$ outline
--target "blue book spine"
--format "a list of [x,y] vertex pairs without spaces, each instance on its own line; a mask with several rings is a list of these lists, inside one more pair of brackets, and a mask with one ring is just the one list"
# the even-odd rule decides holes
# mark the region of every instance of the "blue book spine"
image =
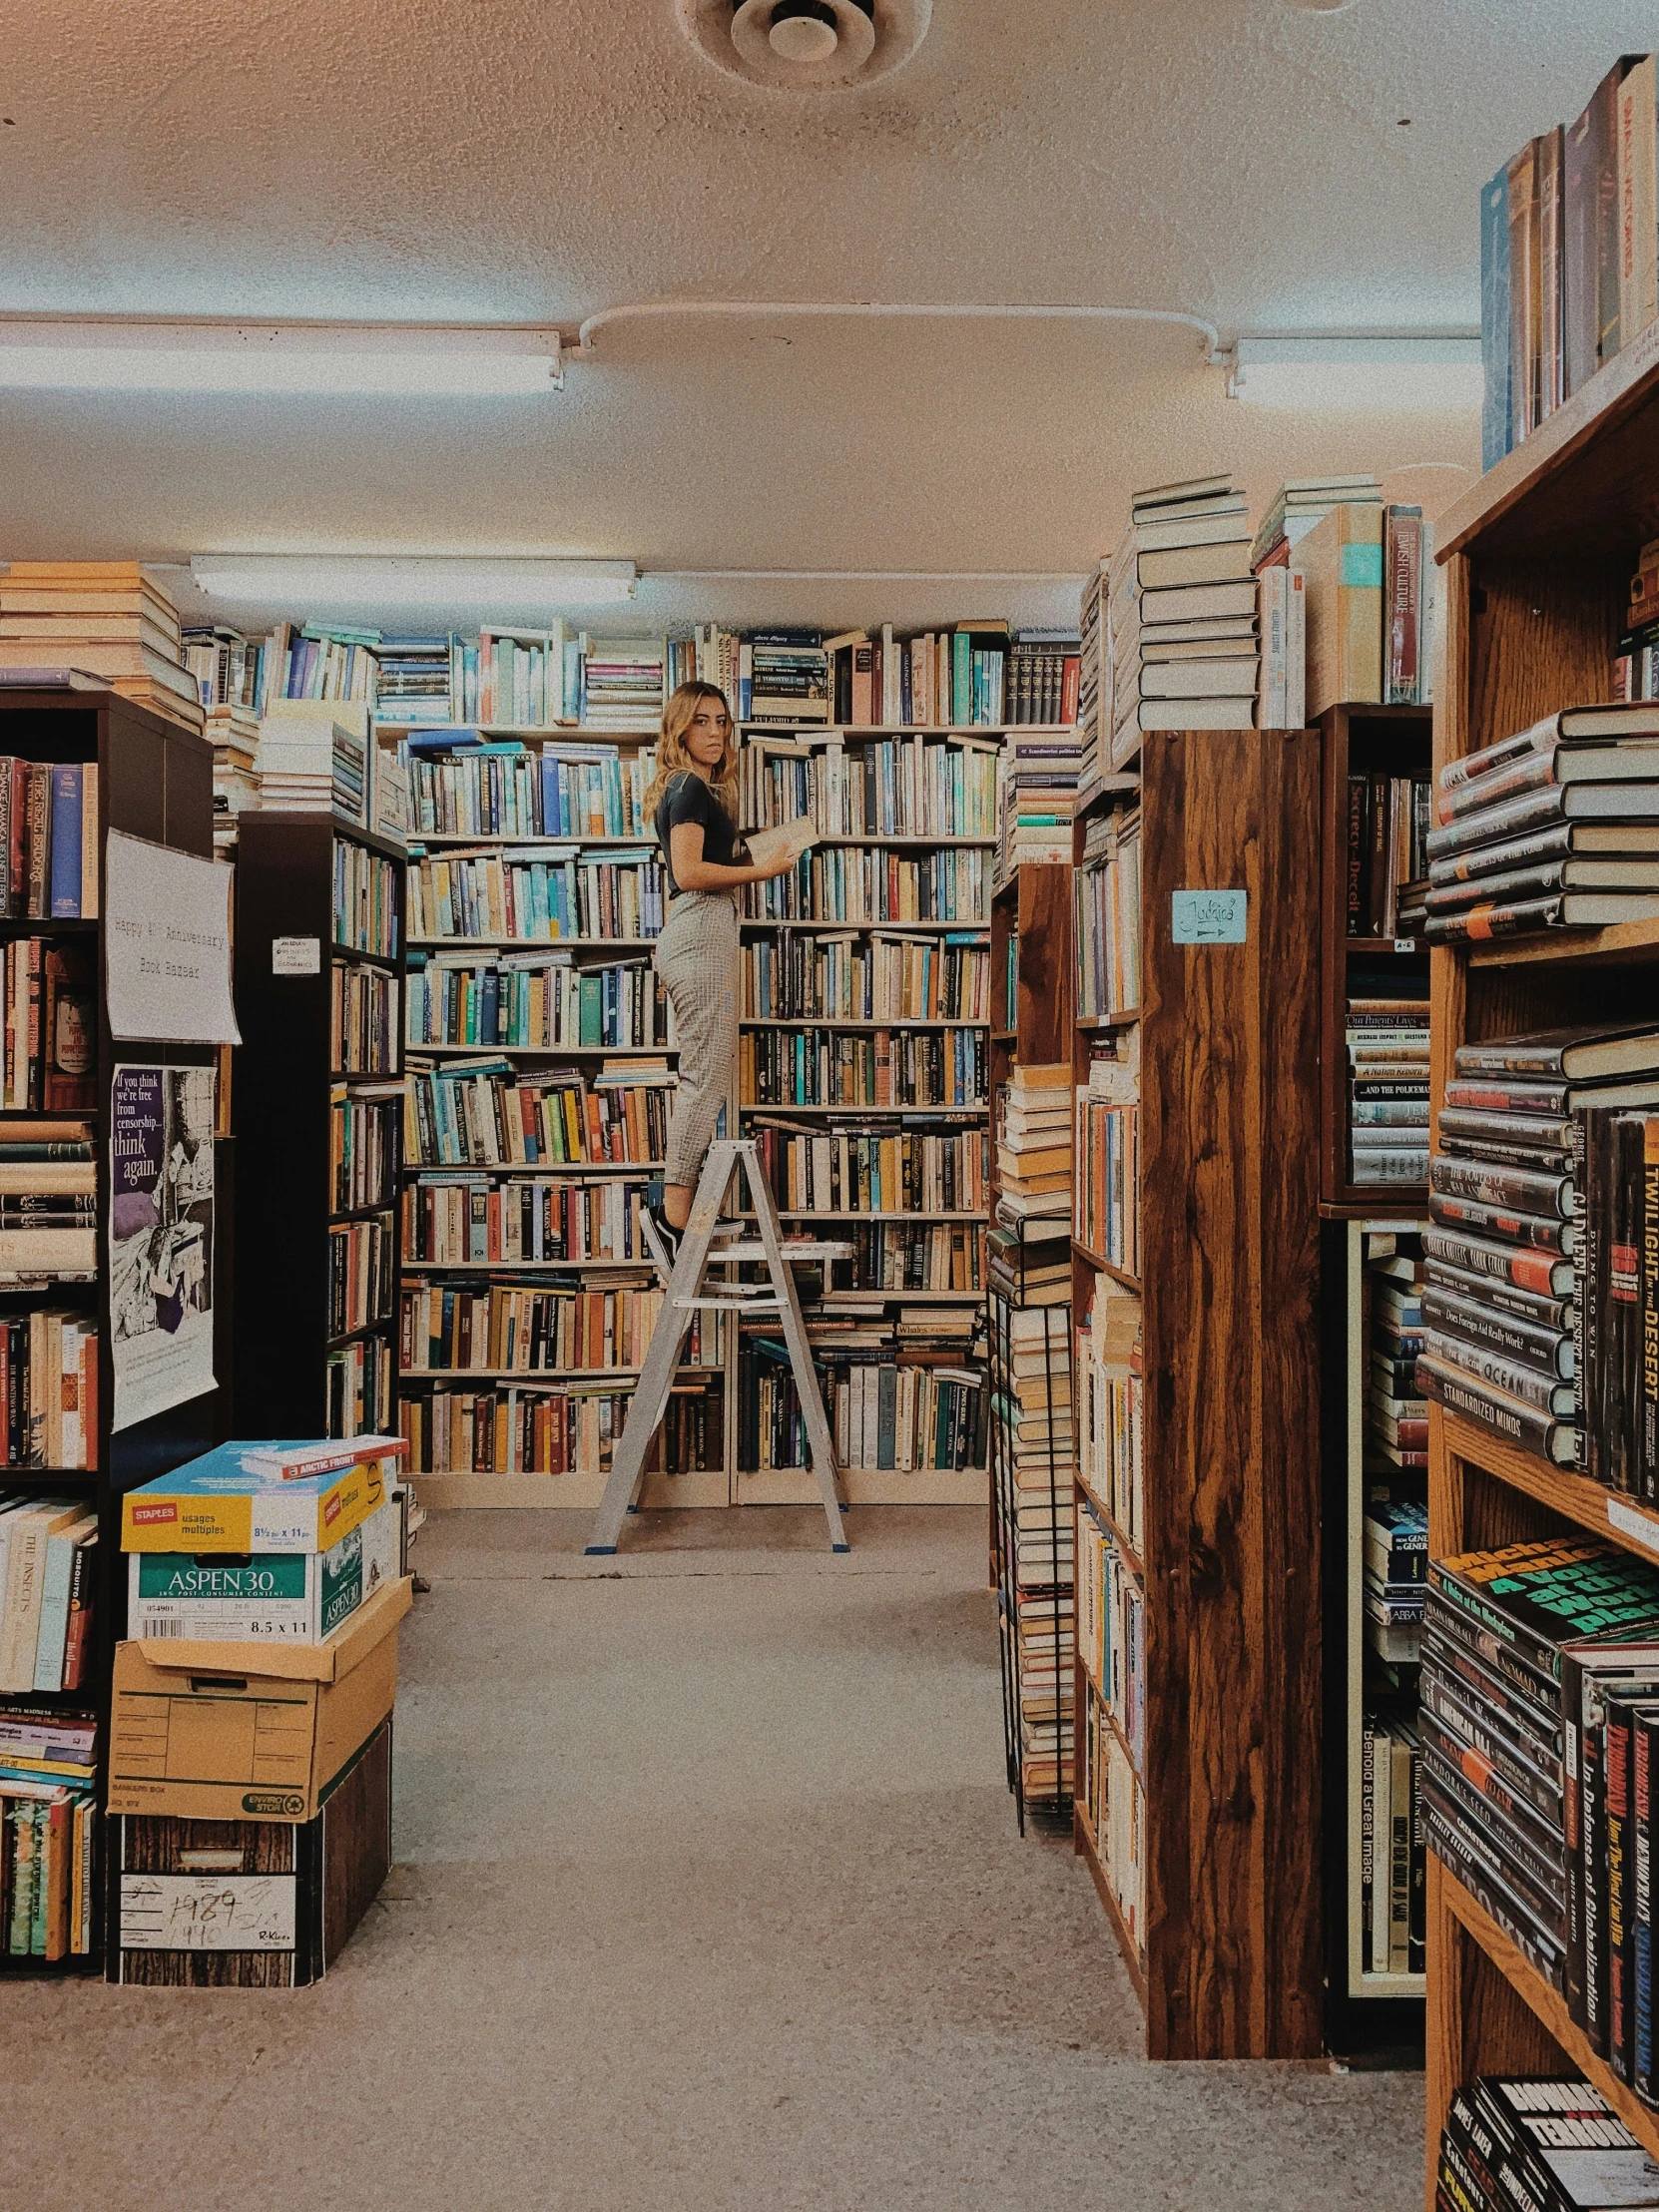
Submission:
[[50,911],[53,918],[78,918],[81,913],[82,833],[82,768],[78,765],[60,765],[53,769],[51,836]]
[[1508,180],[1506,164],[1484,188],[1481,197],[1481,329],[1483,380],[1482,431],[1482,466],[1488,470],[1512,448],[1511,340]]
[[500,1008],[499,971],[491,966],[482,972],[479,1011],[479,1041],[485,1044],[499,1043],[498,1029]]

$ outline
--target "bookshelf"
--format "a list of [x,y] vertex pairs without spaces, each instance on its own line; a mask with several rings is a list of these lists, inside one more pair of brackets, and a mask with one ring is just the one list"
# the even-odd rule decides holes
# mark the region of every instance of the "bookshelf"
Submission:
[[[97,1798],[103,1802],[113,1648],[125,1624],[126,1593],[120,1542],[120,1497],[125,1490],[192,1457],[229,1433],[229,1379],[218,1365],[215,1388],[118,1430],[113,1428],[114,1375],[111,1358],[110,1171],[111,1091],[116,1064],[213,1069],[213,1047],[120,1042],[111,1033],[103,985],[106,923],[101,920],[70,922],[8,920],[0,930],[6,938],[82,939],[93,951],[97,1009],[94,1108],[71,1115],[93,1125],[97,1160],[98,1268],[95,1277],[0,1277],[0,1319],[9,1320],[46,1306],[66,1308],[93,1320],[97,1331],[95,1470],[0,1467],[0,1497],[33,1490],[85,1501],[100,1523],[93,1561],[92,1649],[86,1682],[76,1691],[0,1692],[0,1703],[47,1710],[94,1711],[100,1723]],[[111,829],[203,859],[213,858],[213,752],[203,738],[108,689],[6,691],[0,698],[0,754],[35,762],[97,764],[98,812],[95,830],[101,915],[108,916],[103,857]],[[94,1822],[93,1950],[50,1963],[0,1952],[0,1975],[101,1971],[103,1933],[102,1849]],[[232,1192],[221,1181],[215,1195],[214,1309],[220,1314],[231,1290],[223,1264],[232,1205]]]
[[1376,936],[1349,930],[1349,800],[1350,776],[1426,779],[1430,773],[1431,709],[1407,706],[1336,705],[1321,716],[1321,937],[1323,957],[1321,1080],[1321,1210],[1324,1217],[1358,1219],[1368,1214],[1420,1212],[1426,1203],[1426,1184],[1358,1184],[1352,1178],[1349,1142],[1349,1059],[1346,1030],[1351,973],[1386,987],[1397,979],[1427,977],[1427,946],[1407,935]]
[[[244,1434],[383,1432],[394,1423],[397,1388],[398,1178],[401,1125],[404,856],[402,842],[367,831],[336,814],[254,811],[240,817],[237,898],[237,975],[244,1039],[234,1072],[239,1138],[238,1417]],[[351,1012],[376,1015],[368,1033]]]
[[[1659,324],[1650,324],[1439,519],[1436,535],[1444,569],[1445,669],[1436,687],[1434,755],[1437,768],[1563,707],[1605,699],[1631,571],[1659,500]],[[1479,2073],[1579,2071],[1592,2082],[1651,2153],[1659,2154],[1659,2119],[1596,2057],[1557,1993],[1431,1851],[1427,1866],[1427,2204],[1434,2202],[1437,2143],[1453,2091]],[[1441,1095],[1457,1044],[1535,1029],[1628,1018],[1633,995],[1659,978],[1659,933],[1646,924],[1541,937],[1466,953],[1438,948],[1431,954],[1433,1092]],[[1659,1541],[1659,1520],[1632,1502],[1431,1407],[1429,1429],[1430,1553],[1437,1556],[1585,1528],[1651,1558]]]
[[[1079,1787],[1073,1831],[1146,2006],[1149,2055],[1170,2058],[1315,2056],[1323,2045],[1318,1216],[1319,882],[1306,860],[1318,834],[1321,772],[1316,734],[1243,731],[1143,737],[1139,802],[1139,1006],[1074,1026],[1077,1087],[1133,1116],[1113,1254],[1085,1242],[1093,1132],[1080,1096],[1072,1310],[1079,1335],[1094,1334],[1100,1280],[1140,1301],[1144,1482],[1142,1527],[1125,1531],[1097,1472],[1078,1487],[1112,1543],[1144,1627],[1134,1699],[1102,1698],[1078,1661],[1076,1737],[1080,1759],[1105,1751],[1106,1798]],[[1244,942],[1175,942],[1176,892],[1245,891]],[[1076,828],[1080,860],[1097,807],[1120,800],[1114,792],[1093,803]],[[1080,1558],[1079,1623],[1087,1616]]]

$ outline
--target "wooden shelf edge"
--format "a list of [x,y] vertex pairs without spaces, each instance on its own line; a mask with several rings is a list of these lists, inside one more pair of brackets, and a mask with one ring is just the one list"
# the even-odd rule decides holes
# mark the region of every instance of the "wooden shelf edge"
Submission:
[[1430,1405],[1430,1453],[1432,1458],[1437,1429],[1442,1448],[1540,1501],[1555,1512],[1590,1531],[1645,1556],[1659,1557],[1659,1513],[1582,1475],[1556,1467],[1536,1455],[1509,1444],[1480,1425]]
[[1122,1288],[1138,1297],[1143,1295],[1142,1280],[1118,1268],[1097,1255],[1074,1236],[1071,1241],[1074,1254],[1092,1268],[1108,1277]]
[[1592,2049],[1584,2032],[1572,2021],[1563,1996],[1545,1979],[1430,1848],[1430,1863],[1438,1878],[1441,1904],[1501,1974],[1550,2035],[1652,2155],[1659,2157],[1659,2113],[1649,2110]]
[[1620,923],[1597,929],[1560,929],[1495,941],[1468,951],[1469,965],[1478,968],[1548,965],[1618,964],[1659,956],[1659,918]]
[[1105,1911],[1144,2016],[1148,2007],[1148,1988],[1145,1970],[1136,1944],[1126,1925],[1100,1858],[1084,1809],[1074,1799],[1073,1808],[1074,1850],[1084,1861]]
[[1106,1504],[1078,1467],[1073,1476],[1077,1488],[1082,1491],[1101,1519],[1124,1555],[1132,1570],[1144,1586],[1146,1581],[1146,1570],[1138,1549],[1127,1537]]

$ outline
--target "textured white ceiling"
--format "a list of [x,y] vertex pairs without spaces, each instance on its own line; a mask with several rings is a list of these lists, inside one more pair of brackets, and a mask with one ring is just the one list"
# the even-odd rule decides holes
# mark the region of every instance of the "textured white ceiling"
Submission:
[[[1653,41],[1653,8],[1609,0],[1366,0],[1327,16],[1269,1],[939,0],[918,58],[865,92],[814,101],[754,89],[718,74],[679,37],[669,0],[41,0],[7,11],[0,84],[0,310],[578,321],[597,307],[649,297],[1102,302],[1187,310],[1238,330],[1467,327],[1477,319],[1477,186],[1524,135],[1575,112],[1614,53]],[[1476,461],[1469,420],[1293,418],[1230,403],[1195,334],[1154,326],[764,319],[617,326],[554,398],[490,403],[5,395],[0,405],[0,552],[179,556],[210,548],[558,550],[633,557],[646,569],[1081,570],[1112,542],[1133,484],[1231,465],[1261,503],[1284,472]],[[1071,602],[1071,589],[663,583],[648,586],[638,611],[926,616]],[[1445,466],[1389,487],[1434,508],[1466,480]]]

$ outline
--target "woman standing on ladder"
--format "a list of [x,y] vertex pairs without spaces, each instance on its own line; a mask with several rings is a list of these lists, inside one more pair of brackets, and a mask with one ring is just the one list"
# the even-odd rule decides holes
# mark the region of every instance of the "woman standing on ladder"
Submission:
[[739,887],[790,870],[790,857],[768,867],[734,863],[739,841],[736,735],[725,694],[713,684],[693,680],[676,688],[663,715],[656,773],[643,801],[665,855],[670,903],[666,923],[656,942],[654,964],[674,1010],[680,1075],[673,1101],[662,1202],[650,1206],[651,1222],[671,1264],[677,1255],[701,1168],[728,1096],[737,1041],[737,998],[741,953],[736,893]]

